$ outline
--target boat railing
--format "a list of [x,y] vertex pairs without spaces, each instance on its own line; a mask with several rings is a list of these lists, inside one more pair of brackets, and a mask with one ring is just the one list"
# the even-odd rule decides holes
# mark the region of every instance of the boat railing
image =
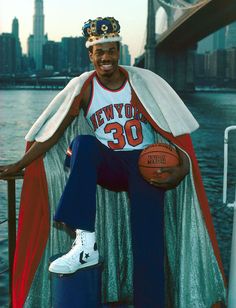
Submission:
[[228,206],[226,207],[233,208],[234,210],[233,226],[232,237],[231,246],[230,269],[229,277],[228,296],[228,308],[232,308],[236,307],[236,291],[235,293],[236,287],[236,184],[235,187],[235,197],[233,202],[228,202],[227,190],[228,188],[228,173],[229,157],[228,152],[229,134],[231,131],[236,130],[236,125],[232,125],[234,126],[230,126],[225,129],[224,138],[224,164],[223,187],[223,203]]
[[[9,271],[9,294],[10,302],[11,302],[12,294],[12,274],[14,255],[16,243],[16,227],[17,229],[16,222],[17,222],[16,215],[16,180],[21,179],[23,179],[24,175],[23,171],[20,172],[15,174],[11,176],[7,176],[2,178],[1,180],[7,182],[7,186],[8,208],[8,214],[7,218],[0,222],[0,224],[7,223],[8,223],[8,268],[4,269],[0,274],[0,275],[6,272],[7,271]],[[11,306],[11,303],[8,305]]]

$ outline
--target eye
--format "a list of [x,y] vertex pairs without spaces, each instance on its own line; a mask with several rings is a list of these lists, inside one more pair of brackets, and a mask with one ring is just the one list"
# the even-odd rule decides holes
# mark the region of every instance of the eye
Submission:
[[96,51],[95,54],[96,56],[100,56],[104,53],[101,51]]

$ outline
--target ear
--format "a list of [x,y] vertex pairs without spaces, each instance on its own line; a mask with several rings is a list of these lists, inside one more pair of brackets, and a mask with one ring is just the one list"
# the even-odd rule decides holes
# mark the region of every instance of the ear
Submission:
[[93,61],[93,54],[90,50],[89,52],[89,58],[92,63]]

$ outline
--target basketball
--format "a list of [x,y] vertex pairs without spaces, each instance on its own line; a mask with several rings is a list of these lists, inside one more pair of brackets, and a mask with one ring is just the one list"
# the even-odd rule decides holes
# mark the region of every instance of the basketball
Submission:
[[138,163],[139,169],[141,174],[145,180],[149,181],[150,179],[159,178],[164,179],[168,177],[168,173],[163,173],[159,175],[157,174],[157,170],[162,167],[171,167],[178,166],[179,164],[179,157],[177,152],[175,148],[174,147],[167,144],[162,143],[158,143],[156,144],[152,144],[150,145],[141,152]]

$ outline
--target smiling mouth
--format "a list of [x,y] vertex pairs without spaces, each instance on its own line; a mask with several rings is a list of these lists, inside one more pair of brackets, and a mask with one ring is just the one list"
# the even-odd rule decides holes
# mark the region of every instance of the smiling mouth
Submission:
[[103,64],[100,66],[102,70],[107,71],[111,70],[113,67],[113,65],[111,64]]

